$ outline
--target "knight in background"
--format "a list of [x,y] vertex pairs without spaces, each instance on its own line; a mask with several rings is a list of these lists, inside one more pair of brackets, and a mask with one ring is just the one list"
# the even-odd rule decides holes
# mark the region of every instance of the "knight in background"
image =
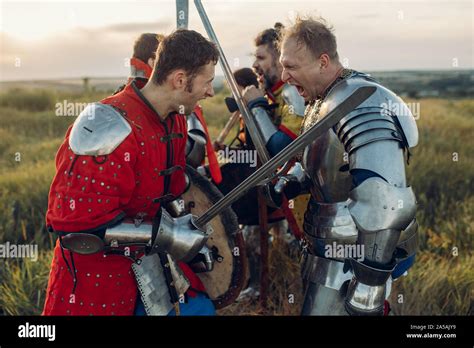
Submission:
[[[305,293],[302,315],[381,315],[389,313],[388,297],[392,280],[404,275],[414,262],[417,245],[416,199],[405,175],[405,164],[409,159],[410,151],[418,142],[418,132],[415,120],[407,106],[399,97],[366,74],[343,67],[339,60],[335,36],[324,20],[303,19],[298,18],[293,26],[285,31],[282,41],[280,61],[283,67],[282,80],[295,86],[308,104],[301,129],[302,134],[320,120],[361,86],[374,86],[378,89],[369,99],[347,115],[326,134],[314,140],[299,156],[299,162],[271,188],[275,202],[282,191],[290,198],[309,191],[311,196],[305,215],[304,230],[306,245],[303,251],[302,274]],[[265,117],[265,113],[259,113],[252,109],[254,115]]]

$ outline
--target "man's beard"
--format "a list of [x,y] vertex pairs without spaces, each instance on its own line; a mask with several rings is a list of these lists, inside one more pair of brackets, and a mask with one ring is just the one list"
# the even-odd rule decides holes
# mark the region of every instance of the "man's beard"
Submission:
[[271,90],[271,89],[278,81],[278,77],[274,75],[270,75],[264,74],[264,86],[260,86],[262,87],[266,90]]

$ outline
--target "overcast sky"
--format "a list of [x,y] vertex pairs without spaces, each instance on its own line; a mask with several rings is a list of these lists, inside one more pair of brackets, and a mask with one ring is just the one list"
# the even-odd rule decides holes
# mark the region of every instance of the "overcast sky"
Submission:
[[[322,16],[334,27],[341,59],[348,67],[363,70],[442,69],[462,69],[474,67],[473,0],[413,1],[338,0],[318,1],[255,1],[205,0],[202,1],[232,68],[250,66],[252,62],[253,40],[257,33],[279,21],[288,26],[296,14]],[[127,61],[131,54],[133,41],[142,32],[168,33],[176,27],[175,2],[166,0],[118,1],[0,1],[0,80],[19,80],[82,77],[119,77],[128,75]],[[192,0],[190,1],[190,28],[206,34]]]

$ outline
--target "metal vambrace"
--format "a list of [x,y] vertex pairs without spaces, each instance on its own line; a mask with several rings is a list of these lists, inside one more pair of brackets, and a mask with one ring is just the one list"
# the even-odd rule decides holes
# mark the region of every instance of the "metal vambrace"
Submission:
[[358,244],[364,245],[364,261],[349,260],[354,276],[349,285],[345,301],[346,310],[353,315],[382,315],[386,289],[386,283],[396,265],[395,252],[402,231],[408,228],[415,217],[416,205],[414,193],[410,187],[396,187],[377,177],[373,177],[366,180],[350,192],[349,210],[358,230]]
[[174,218],[164,209],[162,207],[152,223],[143,223],[137,224],[125,221],[112,227],[106,229],[104,237],[102,238],[95,234],[87,233],[71,233],[61,238],[64,247],[80,254],[91,254],[102,250],[105,248],[113,248],[130,245],[139,245],[146,246],[146,254],[154,254],[160,252],[167,253],[176,260],[186,262],[190,261],[201,251],[208,239],[209,235],[194,224],[195,216],[189,214]]
[[254,117],[256,125],[263,139],[265,144],[269,144],[268,143],[273,135],[278,132],[278,129],[272,121],[268,112],[267,109],[269,107],[268,102],[264,97],[262,97],[251,101],[247,104],[252,113]]

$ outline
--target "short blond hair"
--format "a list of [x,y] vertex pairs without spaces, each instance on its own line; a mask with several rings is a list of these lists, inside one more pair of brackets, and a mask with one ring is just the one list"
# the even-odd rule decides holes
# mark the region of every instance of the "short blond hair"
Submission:
[[322,18],[314,19],[310,17],[304,17],[298,16],[292,26],[284,30],[282,41],[283,42],[291,38],[296,39],[298,44],[303,44],[318,58],[322,54],[327,54],[332,59],[339,59],[337,51],[337,47],[336,38],[333,32],[333,28],[327,24],[326,20]]

